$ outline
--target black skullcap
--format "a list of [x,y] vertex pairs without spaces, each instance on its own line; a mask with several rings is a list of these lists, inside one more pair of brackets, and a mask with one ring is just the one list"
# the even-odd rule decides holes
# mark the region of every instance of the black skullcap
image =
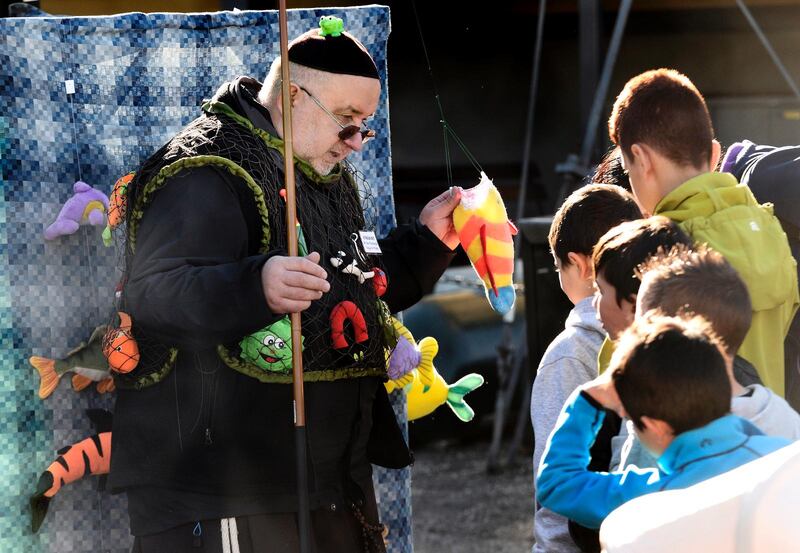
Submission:
[[344,74],[379,79],[378,69],[372,58],[364,47],[355,37],[343,31],[342,19],[331,16],[321,17],[319,29],[313,29],[301,35],[292,41],[289,46],[289,60],[300,65],[329,73]]

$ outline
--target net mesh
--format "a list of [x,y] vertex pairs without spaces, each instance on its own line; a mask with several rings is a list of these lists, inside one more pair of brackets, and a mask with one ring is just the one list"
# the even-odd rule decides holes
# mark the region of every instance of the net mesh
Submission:
[[[337,171],[325,177],[317,177],[298,161],[295,174],[298,232],[301,236],[300,249],[319,253],[331,286],[330,291],[302,314],[303,364],[308,379],[334,379],[385,373],[386,351],[396,343],[385,306],[379,299],[381,288],[378,277],[385,273],[379,255],[366,254],[359,235],[359,230],[376,230],[378,208],[372,187],[352,165],[341,164]],[[146,207],[174,174],[195,166],[213,164],[240,178],[250,189],[263,223],[259,251],[287,250],[287,241],[283,165],[279,141],[259,132],[233,116],[222,113],[202,115],[146,161],[133,178],[127,190],[127,215],[124,223],[113,235],[122,270],[121,289],[136,257],[136,236]],[[219,353],[228,366],[264,381],[290,382],[291,364],[280,362],[266,367],[253,361],[253,351],[267,358],[275,358],[277,339],[291,352],[286,335],[273,331],[271,339],[262,332],[222,346]],[[132,373],[116,375],[118,384],[124,387],[142,387],[159,381],[170,371],[176,355],[176,349],[139,329],[134,322],[130,335],[136,340],[141,357],[139,365]],[[125,308],[124,297],[119,306]]]

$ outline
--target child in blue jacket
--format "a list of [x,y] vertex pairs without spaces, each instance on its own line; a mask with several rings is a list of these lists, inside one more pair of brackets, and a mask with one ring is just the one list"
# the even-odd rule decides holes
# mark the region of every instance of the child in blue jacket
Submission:
[[[698,317],[689,319],[656,316],[634,323],[619,340],[608,371],[575,392],[565,406],[543,456],[537,476],[537,500],[545,507],[590,528],[597,528],[611,511],[635,497],[662,490],[684,488],[737,467],[787,445],[788,439],[764,436],[752,423],[730,414],[731,389],[720,342],[705,319]],[[629,468],[622,472],[597,473],[586,470],[590,460],[589,450],[604,419],[606,408],[631,419],[641,442],[658,458],[658,469]]]

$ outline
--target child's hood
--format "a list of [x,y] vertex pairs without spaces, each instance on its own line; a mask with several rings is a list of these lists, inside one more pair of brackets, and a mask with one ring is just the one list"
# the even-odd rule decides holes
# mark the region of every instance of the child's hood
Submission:
[[749,421],[767,435],[782,437],[792,440],[800,439],[800,415],[791,408],[786,401],[764,386],[758,384],[754,384],[746,387],[748,394],[732,398],[731,409],[732,413]]
[[601,322],[597,316],[597,312],[592,303],[593,298],[590,296],[578,302],[570,312],[564,326],[578,328],[593,333],[597,333],[601,335],[601,340],[606,334]]
[[705,173],[688,181],[663,198],[656,208],[656,213],[667,217],[679,224],[698,243],[704,243],[723,254],[739,273],[748,286],[754,311],[771,309],[788,301],[798,303],[796,262],[791,254],[786,236],[774,215],[771,204],[759,205],[748,186],[738,183],[733,175],[720,173]]

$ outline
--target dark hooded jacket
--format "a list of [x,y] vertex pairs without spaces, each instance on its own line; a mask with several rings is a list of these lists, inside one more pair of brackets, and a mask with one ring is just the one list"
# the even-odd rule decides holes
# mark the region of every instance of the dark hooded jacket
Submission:
[[[137,329],[178,353],[173,367],[155,384],[139,389],[119,389],[113,428],[114,451],[109,482],[113,490],[128,492],[132,531],[136,535],[158,532],[190,521],[296,509],[295,451],[291,385],[260,382],[224,365],[216,346],[241,338],[279,319],[267,306],[261,283],[261,268],[271,256],[285,254],[277,238],[269,249],[264,247],[264,225],[252,191],[242,179],[218,167],[201,165],[184,169],[169,177],[149,200],[137,226],[135,251],[129,258],[123,298]],[[340,504],[358,495],[371,475],[370,462],[399,469],[412,461],[379,376],[370,376],[305,383],[311,508]],[[417,221],[397,228],[379,243],[384,254],[379,258],[390,284],[384,298],[393,313],[410,306],[431,290],[454,254]],[[260,84],[250,78],[241,78],[220,88],[214,99],[271,136],[278,137],[267,111],[255,99]],[[310,182],[307,169],[296,166],[297,187],[314,201],[338,201],[326,193],[326,185]],[[282,157],[274,152],[252,152],[270,161],[272,174],[283,176]],[[311,238],[310,250],[329,248],[336,245],[315,243]],[[167,145],[142,167],[170,151]],[[282,183],[259,183],[266,192]],[[236,125],[230,118],[218,117],[220,125]],[[342,221],[318,221],[331,227]],[[363,229],[344,228],[347,233]]]

